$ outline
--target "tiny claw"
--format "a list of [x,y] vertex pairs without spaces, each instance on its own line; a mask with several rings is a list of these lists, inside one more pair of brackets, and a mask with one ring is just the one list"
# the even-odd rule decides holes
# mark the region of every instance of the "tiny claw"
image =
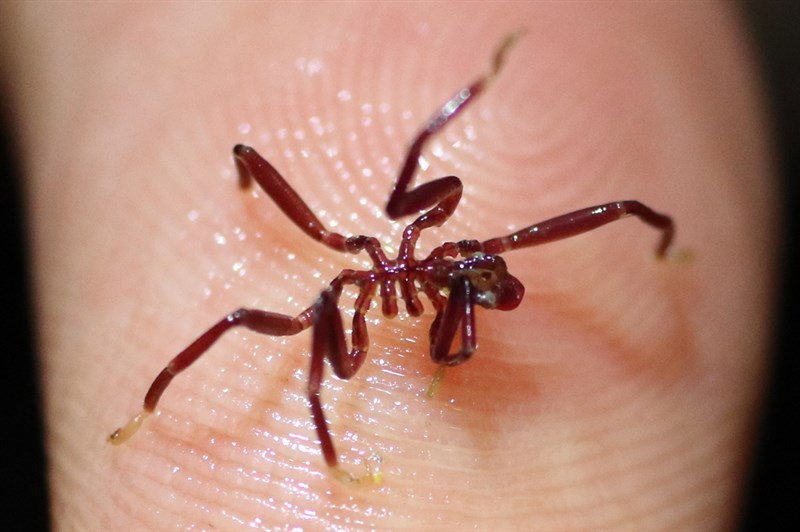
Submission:
[[380,470],[381,459],[376,453],[369,457],[365,463],[366,469],[366,474],[358,477],[351,474],[338,466],[333,466],[329,468],[332,476],[342,484],[360,486],[374,486],[383,483],[383,474]]
[[237,144],[233,150],[235,164],[237,168],[239,187],[244,190],[249,188],[252,181],[252,177],[248,168],[242,159],[247,156],[251,156],[254,152],[253,148],[242,144]]
[[680,263],[689,263],[693,261],[695,255],[692,249],[685,248],[675,250],[671,251],[665,254],[665,259],[671,262]]
[[432,398],[435,396],[441,386],[441,385],[445,372],[447,366],[443,365],[440,365],[437,370],[426,392],[427,397]]
[[501,69],[505,60],[505,57],[508,52],[527,31],[524,29],[519,29],[507,35],[501,42],[497,48],[492,58],[492,65],[491,70],[488,76],[490,78],[494,77]]
[[107,439],[111,443],[115,445],[119,445],[123,443],[133,436],[141,426],[144,420],[147,416],[148,412],[143,410],[138,414],[131,418],[129,422],[124,426],[119,428],[112,433]]

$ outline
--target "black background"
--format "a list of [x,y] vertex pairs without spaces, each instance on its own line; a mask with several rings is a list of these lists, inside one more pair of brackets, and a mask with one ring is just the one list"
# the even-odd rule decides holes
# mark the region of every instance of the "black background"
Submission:
[[[777,301],[778,309],[773,348],[775,358],[757,450],[747,488],[747,497],[740,525],[740,530],[783,530],[800,528],[798,494],[800,439],[794,430],[797,420],[798,392],[795,382],[800,375],[798,300],[798,245],[797,238],[798,178],[800,174],[800,30],[800,3],[768,1],[741,3],[759,54],[780,156],[784,236],[781,260],[781,282]],[[45,530],[49,528],[49,514],[45,479],[46,469],[43,449],[29,278],[29,249],[25,234],[25,207],[21,193],[23,176],[18,165],[14,127],[3,97],[0,106],[0,251],[6,258],[1,264],[6,273],[0,276],[0,334],[4,363],[0,400],[0,436],[0,477],[4,486],[3,506],[9,506],[3,516],[6,523],[10,517],[28,530]],[[8,86],[8,79],[0,79],[0,90]]]

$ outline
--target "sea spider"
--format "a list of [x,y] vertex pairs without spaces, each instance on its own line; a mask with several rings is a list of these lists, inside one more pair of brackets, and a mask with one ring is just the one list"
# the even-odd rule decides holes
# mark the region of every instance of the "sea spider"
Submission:
[[[510,311],[519,305],[525,292],[522,283],[508,272],[501,253],[570,237],[632,215],[662,232],[656,253],[663,258],[673,238],[673,220],[634,200],[618,201],[577,210],[521,229],[512,234],[483,241],[469,240],[442,243],[421,260],[414,257],[415,246],[422,230],[441,225],[454,213],[462,194],[462,181],[456,176],[442,177],[409,190],[422,151],[428,140],[467,107],[499,72],[508,51],[520,35],[515,33],[503,40],[494,53],[489,71],[449,99],[424,126],[409,148],[386,207],[388,218],[396,219],[425,211],[404,229],[396,258],[387,258],[377,238],[361,235],[348,237],[328,230],[274,167],[250,147],[239,144],[232,149],[242,188],[255,180],[285,214],[310,237],[339,252],[358,253],[365,251],[372,262],[371,270],[343,270],[321,293],[314,303],[295,317],[256,309],[240,308],[225,316],[171,360],[152,383],[144,399],[143,410],[108,438],[117,445],[131,437],[148,414],[154,411],[161,396],[173,378],[199,359],[226,331],[239,326],[269,336],[289,336],[312,327],[312,345],[307,394],[323,457],[337,478],[346,481],[359,481],[339,468],[337,456],[323,411],[320,394],[325,359],[339,379],[349,380],[364,363],[369,344],[365,316],[377,292],[382,302],[381,311],[389,319],[398,313],[397,289],[409,315],[418,316],[424,311],[418,293],[424,292],[437,312],[429,331],[431,359],[440,366],[428,393],[433,395],[445,367],[467,362],[477,347],[474,306]],[[344,286],[357,288],[351,335],[351,347],[348,351],[339,303]],[[370,473],[368,481],[379,481],[379,473]],[[460,332],[458,351],[450,351]]]

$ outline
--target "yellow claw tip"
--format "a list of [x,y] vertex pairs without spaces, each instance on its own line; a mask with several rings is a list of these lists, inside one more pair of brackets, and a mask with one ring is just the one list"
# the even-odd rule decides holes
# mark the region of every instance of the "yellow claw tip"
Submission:
[[133,436],[143,423],[143,421],[148,414],[146,411],[142,411],[131,419],[126,425],[115,430],[107,439],[107,441],[114,445],[119,445],[123,443]]
[[429,398],[433,398],[436,394],[441,386],[443,378],[445,373],[446,367],[445,365],[440,365],[437,369],[428,388],[425,395]]
[[502,46],[505,47],[512,46],[521,38],[528,33],[528,29],[523,27],[516,30],[512,32],[506,37]]
[[338,466],[331,467],[330,470],[333,477],[343,484],[361,486],[373,486],[382,484],[384,477],[382,472],[378,467],[381,461],[380,457],[376,455],[371,455],[366,462],[366,467],[367,471],[365,475],[361,476],[355,476],[348,472]]
[[505,57],[508,52],[527,31],[524,29],[519,29],[509,34],[501,41],[492,58],[492,65],[491,70],[487,76],[487,79],[490,79],[497,75],[502,67],[505,60]]
[[682,248],[671,252],[667,254],[667,259],[673,262],[684,263],[688,263],[694,261],[694,252],[690,249]]

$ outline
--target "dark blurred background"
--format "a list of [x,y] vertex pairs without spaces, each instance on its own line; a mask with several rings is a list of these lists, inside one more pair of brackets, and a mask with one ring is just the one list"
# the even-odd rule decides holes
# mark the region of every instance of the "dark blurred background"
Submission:
[[[797,179],[800,175],[800,12],[800,1],[740,2],[751,31],[756,49],[761,58],[762,73],[767,91],[780,161],[783,209],[785,213],[781,281],[777,302],[778,310],[773,349],[775,359],[771,374],[756,454],[748,483],[745,506],[740,525],[740,530],[798,530],[800,509],[798,483],[800,472],[800,438],[794,429],[798,419],[798,388],[795,381],[800,375],[800,322],[798,318],[799,282],[797,227],[798,189]],[[6,257],[2,263],[4,274],[0,276],[0,343],[4,348],[5,368],[0,387],[0,404],[4,408],[0,417],[0,473],[4,480],[6,494],[1,499],[6,523],[16,521],[23,530],[45,530],[50,527],[45,478],[46,469],[43,449],[29,278],[29,248],[25,236],[25,207],[21,193],[23,176],[16,155],[16,139],[5,99],[0,101],[0,250]],[[8,80],[0,79],[0,91],[5,91]]]
[[783,222],[784,236],[779,286],[776,302],[778,311],[773,346],[774,362],[768,387],[758,444],[749,482],[745,509],[740,530],[800,530],[800,513],[798,479],[800,472],[800,433],[797,429],[799,392],[796,381],[800,374],[800,293],[798,279],[798,181],[800,173],[800,1],[760,1],[754,0],[741,4],[750,26],[755,46],[761,58],[761,67],[773,124],[780,169],[784,217]]
[[[49,526],[49,515],[45,485],[45,465],[38,388],[28,273],[29,254],[24,229],[25,215],[21,192],[22,175],[16,159],[14,128],[10,121],[5,96],[6,80],[0,78],[0,253],[7,257],[0,262],[0,348],[6,355],[0,355],[5,361],[0,383],[0,475],[3,481],[5,495],[0,496],[0,508],[7,508],[1,515],[4,522],[19,523],[23,530],[47,530]],[[5,68],[0,68],[0,76],[5,72]]]

